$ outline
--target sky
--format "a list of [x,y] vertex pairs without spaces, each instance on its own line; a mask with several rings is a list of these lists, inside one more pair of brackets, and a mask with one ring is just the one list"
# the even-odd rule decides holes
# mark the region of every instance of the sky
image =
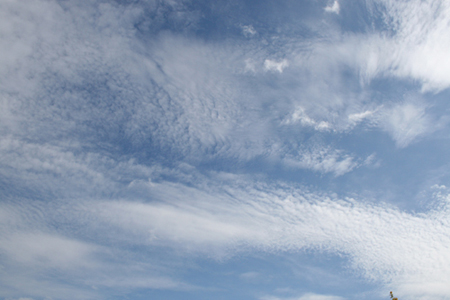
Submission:
[[0,300],[128,299],[300,300],[389,299],[389,290],[401,300],[450,299],[450,109],[450,1],[440,0],[215,0],[91,0],[0,0]]

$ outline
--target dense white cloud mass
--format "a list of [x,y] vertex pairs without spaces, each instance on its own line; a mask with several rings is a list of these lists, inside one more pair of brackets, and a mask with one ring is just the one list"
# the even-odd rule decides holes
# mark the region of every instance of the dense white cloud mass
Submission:
[[447,58],[450,48],[450,4],[445,1],[400,1],[370,0],[359,3],[341,1],[101,1],[12,0],[0,2],[0,297],[7,299],[205,299],[322,300],[387,298],[391,289],[399,299],[448,299],[450,295],[450,206],[448,150],[450,64]]
[[387,31],[376,32],[367,36],[357,36],[357,40],[352,37],[346,42],[350,48],[356,41],[358,49],[363,53],[358,53],[363,59],[362,64],[365,75],[371,78],[386,75],[417,80],[422,87],[422,91],[439,91],[449,86],[448,75],[450,68],[445,58],[450,44],[446,33],[449,29],[448,18],[450,10],[450,5],[445,1],[381,1],[373,1],[375,6],[380,9]]

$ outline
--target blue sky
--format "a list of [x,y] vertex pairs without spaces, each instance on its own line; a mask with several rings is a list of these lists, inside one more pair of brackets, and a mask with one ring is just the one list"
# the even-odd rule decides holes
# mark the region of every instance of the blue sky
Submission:
[[448,299],[450,295],[450,165],[447,158],[450,147],[450,58],[450,2],[437,0],[293,1],[182,1],[172,0],[100,1],[2,0],[0,6],[0,298],[6,300],[75,299],[191,299],[304,300],[388,299],[390,289],[401,299]]

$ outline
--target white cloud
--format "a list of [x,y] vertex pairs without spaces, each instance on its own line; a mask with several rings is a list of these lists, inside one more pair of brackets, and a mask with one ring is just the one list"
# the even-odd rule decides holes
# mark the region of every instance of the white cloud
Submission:
[[269,296],[269,295],[258,298],[261,300],[343,300],[344,298],[336,296],[328,295],[324,295],[311,293],[307,293],[299,297],[285,297]]
[[97,251],[94,246],[78,241],[59,236],[44,234],[39,232],[34,234],[30,233],[26,234],[15,234],[7,238],[3,238],[0,248],[0,251],[11,259],[24,266],[32,268],[37,264],[50,268],[58,268],[63,269],[73,267],[85,267],[94,268],[95,266],[88,256]]
[[242,25],[242,30],[244,35],[248,37],[254,36],[257,32],[253,27],[252,25],[244,25],[243,27]]
[[264,64],[265,70],[270,71],[282,73],[285,68],[289,66],[289,62],[285,59],[278,61],[267,59],[264,62]]
[[[245,245],[266,249],[277,249],[283,251],[308,248],[347,253],[351,259],[354,268],[370,279],[385,282],[392,282],[399,288],[405,288],[418,278],[431,278],[422,282],[426,285],[435,282],[444,284],[447,274],[446,267],[447,248],[450,242],[446,236],[450,227],[444,216],[439,217],[433,211],[426,215],[413,215],[389,208],[358,203],[354,201],[331,200],[317,195],[283,191],[245,190],[227,187],[227,193],[234,196],[229,199],[222,193],[215,194],[205,193],[181,186],[171,184],[169,188],[163,185],[156,186],[154,192],[173,204],[140,204],[123,202],[114,204],[106,203],[102,205],[102,215],[115,225],[133,232],[140,232],[145,237],[150,229],[159,239],[138,239],[153,244],[159,244],[165,241],[186,249],[221,255],[224,247],[232,252],[245,249]],[[445,295],[445,291],[436,290],[434,296]],[[174,201],[180,197],[184,199],[183,204]]]
[[431,126],[430,120],[426,113],[424,106],[419,106],[412,103],[405,103],[403,104],[399,104],[388,110],[384,114],[381,126],[385,130],[392,136],[398,147],[402,148],[407,146],[416,139],[436,129]]
[[[16,15],[14,20],[27,28],[19,37],[7,32],[12,40],[1,45],[25,44],[29,52],[11,51],[17,58],[11,59],[16,65],[20,61],[28,61],[23,67],[15,69],[1,78],[23,83],[13,91],[19,92],[18,100],[6,95],[1,104],[5,118],[1,118],[4,130],[23,136],[32,136],[38,139],[50,139],[61,135],[88,136],[96,139],[110,136],[92,137],[102,130],[123,134],[122,138],[133,147],[144,146],[149,140],[156,149],[170,149],[174,154],[197,160],[207,153],[245,159],[268,154],[267,144],[284,144],[283,138],[276,135],[271,120],[286,114],[286,109],[274,109],[267,117],[260,113],[262,106],[269,98],[288,98],[298,107],[285,122],[311,127],[317,130],[342,132],[368,116],[345,114],[347,107],[359,102],[346,92],[337,78],[338,66],[343,60],[351,64],[358,55],[349,54],[345,45],[338,47],[312,42],[310,54],[301,42],[294,42],[295,47],[279,49],[287,58],[282,60],[268,59],[269,55],[259,46],[218,46],[165,34],[146,46],[134,39],[129,24],[140,11],[136,9],[120,11],[119,7],[107,5],[102,8],[101,26],[97,27],[79,20],[89,9],[76,15],[70,10],[61,12],[59,7],[48,4],[47,17],[26,18],[27,14],[34,14],[25,7],[22,14]],[[300,74],[288,90],[276,91],[257,84],[253,90],[242,84],[241,69],[259,77],[258,71],[283,72],[289,66]],[[98,86],[107,81],[108,89],[120,92],[103,95],[94,106],[77,87],[87,80],[92,80],[95,87],[98,78]],[[33,38],[42,32],[46,33],[42,38],[50,47],[44,51],[37,46],[38,41]],[[57,80],[49,84],[38,79],[47,77],[45,70],[51,70]],[[96,72],[89,78],[82,77],[94,64]],[[121,16],[119,24],[107,23],[116,16]],[[37,106],[33,98],[42,98],[44,102]],[[77,37],[76,32],[90,32],[87,36]],[[46,19],[52,19],[59,26],[50,26]],[[5,88],[10,89],[17,85],[5,83]],[[36,23],[43,27],[35,33]],[[139,49],[144,46],[146,50],[144,54]],[[29,55],[42,57],[37,60]],[[278,101],[269,100],[276,106]],[[311,71],[313,76],[304,76]],[[69,44],[60,42],[68,39]]]
[[[30,295],[34,297],[42,297],[64,299],[73,299],[75,294],[77,299],[102,299],[106,297],[95,287],[103,287],[113,288],[119,293],[135,288],[169,289],[174,290],[188,290],[196,287],[177,280],[162,269],[164,263],[156,261],[151,262],[151,257],[134,257],[128,252],[108,244],[102,236],[107,236],[108,228],[102,228],[100,223],[89,223],[91,227],[84,227],[79,225],[91,220],[91,215],[82,210],[79,205],[56,203],[32,206],[24,203],[7,205],[3,203],[0,207],[0,212],[6,212],[11,216],[9,220],[0,219],[0,255],[4,258],[0,271],[0,275],[2,279],[0,296],[19,295]],[[56,231],[52,222],[59,224]],[[63,224],[72,223],[67,227]],[[91,241],[95,236],[96,242]],[[72,238],[75,234],[79,238]],[[84,234],[79,234],[85,230]]]
[[332,5],[330,5],[324,8],[325,11],[327,12],[339,14],[340,10],[340,6],[338,1],[336,0],[335,0]]
[[366,110],[366,111],[359,113],[354,113],[349,115],[348,118],[350,122],[351,123],[356,124],[363,121],[365,119],[367,119],[371,117],[376,112],[374,111]]
[[308,293],[299,298],[299,300],[343,300],[344,298],[338,296],[326,295],[322,295],[318,294]]
[[[233,210],[227,211],[219,210],[215,218],[211,218],[211,211],[206,211],[201,208],[183,204],[177,205],[169,205],[165,204],[151,205],[142,203],[117,202],[113,203],[104,203],[100,206],[101,214],[111,223],[127,231],[134,231],[138,229],[142,233],[151,232],[147,239],[142,240],[143,244],[164,244],[168,241],[177,243],[182,248],[188,250],[202,248],[205,253],[215,250],[216,255],[228,247],[231,240],[246,242],[255,241],[263,239],[266,233],[262,232],[258,234],[252,220],[246,220]],[[185,189],[186,195],[194,193],[203,200],[208,199],[208,194],[199,193],[195,190]],[[164,197],[178,201],[179,195],[168,192]],[[154,188],[159,189],[161,185]]]
[[[18,25],[1,27],[4,31],[0,51],[11,54],[0,71],[2,100],[0,104],[1,111],[0,130],[17,138],[32,139],[41,143],[58,139],[62,136],[85,143],[88,139],[108,143],[112,140],[122,140],[132,148],[151,147],[196,160],[203,158],[206,154],[248,158],[265,153],[264,144],[269,131],[265,130],[268,122],[260,117],[258,108],[261,102],[255,101],[256,97],[248,97],[252,92],[243,84],[242,71],[249,49],[236,45],[214,45],[168,33],[159,35],[151,42],[137,39],[134,23],[143,13],[138,6],[125,6],[110,4],[97,6],[66,4],[65,9],[53,2],[42,2],[41,6],[25,5],[21,3],[9,2],[4,5],[4,22]],[[247,71],[262,71],[265,55],[254,64],[247,62]],[[269,63],[270,70],[281,73],[286,66],[287,60]],[[91,94],[96,94],[94,102],[91,98]],[[91,15],[94,21],[86,21]],[[21,51],[8,49],[18,47]],[[23,28],[16,33],[14,28]]]
[[[301,188],[284,184],[280,187],[233,177],[220,175],[220,180],[210,173],[206,178],[196,173],[194,169],[186,169],[185,180],[190,181],[189,185],[161,180],[131,185],[127,188],[128,200],[68,200],[63,203],[36,203],[29,207],[25,202],[0,206],[0,211],[13,217],[1,220],[2,232],[10,233],[2,238],[1,247],[15,273],[21,276],[22,269],[17,266],[25,264],[42,273],[46,266],[70,270],[72,281],[80,280],[79,267],[99,266],[91,281],[104,286],[120,280],[122,274],[133,272],[133,266],[145,263],[140,256],[128,256],[124,262],[120,251],[114,250],[121,245],[137,245],[141,247],[167,247],[190,253],[201,253],[208,256],[221,258],[255,249],[272,252],[297,251],[307,249],[345,254],[354,270],[369,279],[386,284],[392,284],[399,292],[417,295],[424,292],[409,289],[411,285],[421,284],[422,291],[435,297],[444,297],[450,293],[446,287],[450,260],[448,249],[450,226],[448,219],[448,196],[442,196],[439,210],[421,214],[410,214],[382,204],[376,205],[351,199],[343,200],[325,194],[306,192]],[[155,287],[175,289],[189,288],[164,273],[156,273],[141,284]],[[100,237],[101,246],[85,246],[84,238]],[[58,236],[48,234],[49,224],[60,224]],[[141,195],[152,202],[131,200],[137,189]],[[106,264],[100,255],[90,255],[99,251],[106,254],[110,263]],[[138,272],[134,276],[138,283],[146,275]],[[108,279],[97,278],[99,273],[108,272]],[[79,242],[68,237],[77,232]],[[30,228],[34,228],[35,234],[30,234]],[[81,233],[77,228],[86,228]],[[74,250],[66,252],[67,247]],[[431,286],[438,287],[432,291]]]
[[[4,63],[17,68],[7,68],[2,76],[5,90],[19,93],[18,99],[12,99],[7,94],[1,104],[3,129],[26,135],[38,134],[40,138],[69,134],[75,130],[90,134],[94,132],[85,125],[87,120],[109,131],[123,132],[134,146],[150,140],[157,147],[168,147],[177,153],[198,159],[198,153],[213,152],[234,157],[248,158],[267,153],[263,145],[279,138],[271,134],[269,120],[287,112],[274,110],[269,119],[263,119],[257,112],[261,104],[274,92],[257,85],[254,90],[242,88],[236,69],[243,68],[256,76],[259,70],[282,73],[288,66],[299,73],[298,79],[285,90],[276,92],[277,96],[296,102],[295,107],[305,107],[295,111],[287,122],[304,124],[320,131],[344,130],[371,116],[343,113],[348,107],[364,101],[349,93],[339,80],[339,66],[345,64],[356,68],[368,80],[377,76],[406,74],[403,53],[405,49],[416,49],[403,41],[427,40],[429,36],[420,31],[416,33],[414,23],[404,16],[410,11],[417,23],[424,22],[428,34],[442,29],[446,16],[429,2],[425,2],[427,21],[422,21],[420,10],[385,2],[386,7],[393,7],[385,12],[400,24],[392,38],[381,35],[347,35],[343,38],[314,40],[306,42],[291,40],[278,51],[288,58],[280,60],[270,59],[262,46],[216,46],[167,34],[150,43],[143,54],[140,50],[144,45],[133,38],[130,22],[141,13],[137,8],[121,11],[121,6],[103,5],[99,22],[102,27],[81,21],[83,13],[89,13],[89,9],[78,8],[78,16],[70,10],[64,11],[58,6],[47,3],[46,12],[36,17],[28,18],[35,11],[24,6],[21,14],[5,14],[4,20],[24,27],[19,36],[10,25],[2,27],[5,32],[4,52],[11,56]],[[112,104],[107,102],[116,94],[106,95],[97,107],[85,99],[84,94],[67,89],[67,83],[75,88],[84,82],[83,75],[94,64],[96,68],[95,79],[99,76],[99,82],[107,81],[109,87],[122,93],[130,92]],[[47,76],[44,70],[49,70],[61,80],[46,85],[38,80]],[[261,102],[247,96],[261,88]],[[47,101],[38,106],[28,98],[38,97]],[[436,10],[439,19],[432,22],[428,16]],[[255,30],[250,24],[241,28],[250,34]],[[48,48],[38,48],[40,34]],[[409,144],[408,139],[402,141],[393,133],[398,145]],[[19,4],[4,4],[7,9],[14,11]],[[417,35],[425,34],[416,38],[409,37],[408,30]],[[327,8],[334,9],[340,5],[335,1]],[[118,25],[111,22],[116,16],[120,16]],[[424,87],[436,80],[424,80]],[[90,33],[80,37],[77,32]],[[421,72],[427,68],[414,68]],[[13,51],[7,47],[21,48]],[[139,91],[135,96],[129,91]],[[72,118],[61,118],[68,114]]]
[[370,34],[347,36],[341,46],[348,49],[349,59],[350,64],[357,63],[361,68],[361,75],[366,81],[376,77],[391,76],[402,79],[416,79],[422,86],[422,92],[430,91],[437,92],[450,87],[450,63],[445,58],[450,48],[450,39],[446,33],[449,29],[450,13],[450,4],[446,1],[395,1],[375,0],[372,1],[381,13],[389,32],[381,31]]
[[329,149],[330,148],[324,148],[322,149],[316,149],[300,151],[298,157],[293,157],[287,156],[283,161],[289,166],[298,168],[309,169],[319,172],[326,173],[334,173],[335,176],[340,176],[351,171],[359,165],[355,158],[349,155],[343,154],[342,151]]
[[445,58],[450,48],[450,38],[444,33],[449,31],[450,11],[450,4],[446,1],[425,1],[401,2],[381,1],[382,4],[386,5],[386,13],[395,32],[393,43],[394,49],[392,57],[396,58],[394,67],[398,67],[392,73],[402,76],[410,76],[414,78],[422,80],[424,90],[438,90],[449,86],[450,63]]
[[321,121],[319,122],[313,119],[307,115],[304,109],[300,106],[295,109],[295,110],[290,117],[290,118],[285,119],[282,123],[283,124],[292,124],[299,123],[303,126],[313,127],[315,130],[322,131],[327,131],[332,130],[332,126],[327,122],[325,121]]
[[[251,249],[276,252],[310,249],[346,254],[355,270],[370,279],[394,286],[405,295],[449,297],[449,243],[448,204],[444,202],[442,211],[419,214],[407,213],[391,207],[335,198],[324,194],[303,192],[303,188],[281,184],[281,188],[239,177],[219,175],[209,181],[196,173],[195,168],[177,165],[172,169],[142,165],[128,158],[115,159],[116,150],[125,144],[153,153],[147,145],[174,152],[166,157],[189,157],[192,161],[222,155],[240,160],[262,155],[284,157],[284,163],[290,166],[341,176],[362,164],[347,152],[323,147],[288,156],[283,147],[285,139],[275,131],[290,107],[298,107],[282,124],[296,124],[335,134],[365,120],[373,120],[394,139],[398,147],[404,147],[433,130],[434,122],[426,113],[426,106],[407,102],[377,111],[363,105],[371,96],[357,96],[342,80],[341,65],[354,67],[363,76],[362,85],[378,76],[420,79],[424,91],[448,88],[450,69],[446,59],[450,43],[448,36],[448,3],[440,2],[440,9],[431,1],[384,2],[395,30],[391,36],[374,34],[367,36],[351,34],[333,39],[302,43],[294,39],[276,51],[288,58],[275,61],[264,46],[214,45],[166,33],[146,42],[135,39],[134,22],[140,9],[121,10],[121,6],[103,3],[95,13],[89,8],[70,6],[63,9],[57,3],[45,1],[25,1],[0,3],[0,64],[1,110],[0,173],[6,179],[13,204],[0,204],[0,249],[8,265],[0,271],[5,289],[16,296],[21,288],[43,297],[50,293],[68,299],[78,291],[81,298],[96,299],[97,294],[86,287],[86,280],[104,287],[182,289],[192,288],[169,272],[151,269],[162,264],[123,249],[132,246],[173,248],[181,252],[207,254],[213,257],[223,257]],[[265,71],[282,73],[288,66],[296,76],[287,80],[272,78],[277,89],[258,81]],[[48,274],[55,270],[79,287],[69,287],[48,279],[37,280],[37,274]],[[306,294],[301,300],[331,300],[333,296]],[[31,194],[44,201],[27,202],[21,198]],[[256,35],[253,26],[243,26],[243,34]],[[339,4],[336,0],[326,11],[339,13]],[[79,269],[98,267],[87,275]],[[369,156],[364,164],[371,164],[375,156]],[[347,114],[349,107],[357,107],[358,111]],[[264,111],[262,103],[274,106]],[[86,89],[93,89],[91,96],[86,96]],[[163,181],[175,177],[179,182]],[[245,86],[247,79],[254,85]]]

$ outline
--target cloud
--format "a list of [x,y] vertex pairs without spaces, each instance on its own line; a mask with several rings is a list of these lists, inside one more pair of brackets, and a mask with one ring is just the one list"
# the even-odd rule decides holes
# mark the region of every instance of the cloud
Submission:
[[[158,35],[152,42],[144,42],[135,38],[136,31],[130,24],[142,17],[143,11],[138,5],[133,7],[108,5],[100,6],[99,27],[81,20],[96,7],[71,7],[63,12],[59,6],[48,4],[47,17],[25,18],[26,14],[34,14],[25,7],[21,14],[4,16],[26,27],[21,36],[6,32],[11,41],[4,44],[25,48],[29,52],[11,51],[18,57],[10,60],[15,65],[19,61],[28,61],[22,66],[4,74],[5,90],[19,94],[13,99],[5,93],[3,129],[18,135],[44,140],[70,135],[78,139],[81,135],[84,141],[101,139],[105,143],[121,139],[135,150],[152,148],[155,152],[164,151],[175,157],[187,157],[192,162],[206,156],[238,157],[248,159],[267,154],[267,144],[283,144],[287,141],[275,134],[277,127],[271,121],[289,113],[282,99],[279,104],[271,98],[287,99],[293,102],[294,111],[285,123],[309,126],[319,131],[342,132],[357,124],[356,115],[348,117],[347,109],[363,102],[339,83],[339,66],[343,63],[355,66],[355,56],[364,65],[364,54],[353,55],[347,49],[361,42],[356,37],[344,39],[348,43],[335,47],[314,40],[306,42],[291,40],[276,49],[287,58],[279,60],[270,58],[270,51],[256,43],[246,46],[231,43],[219,46],[167,33]],[[288,66],[299,77],[290,85],[283,79],[275,79],[274,86],[290,86],[281,90],[268,88],[262,80],[265,72],[283,73]],[[34,37],[42,33],[46,45],[52,45],[44,50],[38,46],[38,42]],[[277,108],[267,114],[262,109],[267,101]],[[89,100],[87,89],[98,96],[95,102]],[[372,77],[381,68],[376,61],[375,71],[368,70]],[[14,88],[17,83],[6,83],[11,77],[23,86]],[[116,16],[120,16],[118,24],[109,21]],[[43,99],[38,107],[33,98]],[[35,32],[34,22],[39,24],[39,32]],[[90,32],[83,36],[77,36],[76,32]],[[14,10],[14,5],[10,4],[7,8]],[[55,20],[51,24],[46,19]],[[61,43],[65,38],[69,43]],[[313,76],[305,75],[312,72]]]
[[288,166],[298,168],[309,169],[324,173],[334,173],[335,176],[340,176],[351,171],[359,165],[355,158],[349,155],[343,154],[342,151],[323,148],[325,149],[315,149],[308,151],[301,151],[297,157],[290,157],[288,156],[283,160]]
[[250,37],[255,35],[256,33],[257,35],[257,32],[253,27],[252,25],[245,25],[241,26],[242,28],[243,33],[246,37]]
[[[320,192],[308,192],[301,187],[283,184],[279,186],[243,178],[236,180],[235,176],[201,175],[191,168],[171,172],[174,181],[162,180],[163,173],[171,171],[155,168],[148,174],[153,180],[136,180],[124,190],[125,199],[70,200],[46,203],[38,202],[31,206],[26,202],[2,204],[0,214],[10,216],[2,219],[1,254],[8,258],[8,269],[14,270],[15,277],[6,283],[9,291],[17,286],[17,278],[27,278],[21,266],[26,265],[36,272],[43,272],[54,267],[74,282],[82,282],[83,274],[79,269],[96,267],[89,280],[99,286],[112,286],[127,274],[134,274],[135,280],[123,285],[125,289],[138,285],[155,288],[188,289],[190,284],[181,282],[169,271],[162,272],[151,268],[142,273],[142,264],[152,264],[151,258],[145,258],[137,253],[130,254],[128,247],[133,245],[150,249],[175,249],[189,255],[201,254],[216,259],[225,259],[238,253],[251,253],[254,249],[275,253],[304,251],[308,249],[323,252],[344,254],[354,270],[366,278],[394,287],[405,294],[411,285],[419,284],[428,295],[443,297],[448,293],[446,287],[448,257],[448,234],[450,226],[448,222],[448,196],[441,194],[439,210],[420,214],[407,213],[384,204],[372,204],[359,200],[338,198]],[[117,180],[114,173],[123,174],[121,170],[106,168],[103,172],[110,173],[109,180]],[[40,295],[49,292],[49,286],[40,289]],[[86,243],[94,237],[98,237],[96,243]],[[409,291],[410,295],[420,294],[419,290]],[[110,274],[104,279],[98,274]],[[50,232],[55,230],[54,223],[59,233]],[[87,290],[82,284],[79,290]],[[157,264],[169,263],[170,259]],[[439,287],[432,291],[431,286]],[[99,166],[91,165],[99,170]]]
[[[391,208],[362,204],[353,201],[329,200],[310,194],[283,191],[226,189],[228,193],[232,193],[235,200],[224,198],[222,193],[211,195],[180,186],[170,185],[172,193],[177,190],[178,197],[164,193],[161,197],[166,199],[185,198],[184,204],[176,203],[166,205],[121,203],[111,205],[105,203],[102,210],[114,224],[137,229],[144,235],[150,230],[158,239],[147,240],[151,244],[157,244],[166,241],[191,251],[195,249],[202,252],[220,254],[224,246],[230,251],[244,249],[246,245],[268,250],[291,251],[308,248],[342,252],[348,255],[355,269],[368,278],[386,283],[391,282],[404,289],[418,278],[427,278],[431,275],[430,281],[422,281],[425,286],[440,278],[446,278],[445,258],[448,240],[444,235],[448,230],[448,223],[433,211],[426,215],[412,215]],[[437,290],[435,296],[444,295],[445,291]],[[156,186],[156,190],[169,190],[163,186]],[[218,199],[215,205],[211,206],[211,199]],[[120,215],[112,212],[117,210],[125,213]],[[157,214],[168,218],[154,218]],[[436,261],[434,257],[442,257],[443,260]],[[423,230],[427,234],[415,235]],[[441,279],[435,282],[446,283]]]
[[326,295],[317,294],[311,293],[307,293],[299,297],[290,297],[288,298],[284,297],[268,296],[264,296],[259,299],[262,300],[343,300],[344,298],[338,296]]
[[368,119],[376,112],[374,111],[366,110],[366,111],[359,113],[354,113],[349,115],[348,118],[350,122],[351,123],[356,124],[363,121],[363,120]]
[[291,116],[291,117],[282,122],[282,124],[292,124],[299,123],[303,126],[313,127],[315,129],[319,131],[328,131],[332,129],[330,124],[328,122],[324,121],[319,121],[321,122],[316,121],[308,116],[305,112],[305,111],[302,107],[298,107]]
[[[4,26],[6,39],[1,48],[14,57],[7,60],[1,74],[2,110],[1,128],[3,132],[24,138],[32,137],[39,142],[56,140],[63,136],[85,143],[89,140],[106,143],[121,140],[134,150],[152,148],[156,151],[163,151],[170,155],[188,157],[194,161],[209,153],[215,155],[253,157],[264,152],[262,146],[266,137],[256,131],[264,131],[267,122],[261,119],[257,110],[245,109],[250,106],[259,107],[258,103],[242,95],[250,92],[243,86],[244,78],[240,74],[246,58],[242,53],[246,50],[234,45],[213,45],[197,39],[187,39],[170,32],[158,34],[151,42],[136,38],[137,31],[133,24],[142,18],[143,10],[139,5],[123,6],[111,4],[76,6],[68,3],[66,9],[54,3],[45,2],[45,13],[37,14],[41,8],[32,9],[28,6],[12,2],[5,4],[7,10],[21,12],[6,14],[4,19],[18,26]],[[278,72],[286,67],[286,61],[274,62],[269,67]],[[13,28],[23,26],[20,34],[15,34]],[[83,19],[92,15],[95,21],[87,22]],[[20,47],[24,51],[8,50],[10,47]]]
[[338,1],[336,0],[335,0],[332,5],[330,5],[324,8],[324,9],[326,12],[339,14],[340,10],[340,6]]
[[[185,257],[206,257],[219,260],[241,253],[250,255],[255,250],[278,254],[308,250],[341,254],[357,274],[390,287],[412,297],[448,297],[449,257],[448,196],[440,197],[440,209],[418,214],[404,211],[384,203],[372,204],[362,199],[343,199],[320,191],[312,192],[293,183],[269,183],[257,176],[220,173],[221,168],[235,171],[255,158],[267,161],[276,156],[288,167],[341,176],[362,165],[372,163],[375,154],[362,161],[349,149],[335,149],[330,146],[307,141],[301,134],[306,127],[339,138],[366,122],[387,132],[401,149],[439,128],[425,104],[410,101],[381,99],[375,104],[370,83],[377,78],[420,81],[424,99],[427,91],[438,92],[448,87],[448,4],[444,2],[415,1],[411,4],[385,1],[385,20],[391,31],[342,34],[333,29],[305,40],[288,36],[281,30],[272,35],[257,31],[250,25],[241,27],[243,35],[253,36],[244,43],[213,42],[172,29],[178,26],[195,26],[195,14],[186,13],[174,2],[161,3],[155,11],[146,6],[105,3],[83,4],[25,1],[0,3],[0,89],[0,173],[1,177],[0,236],[2,291],[4,297],[30,296],[41,297],[100,299],[102,295],[92,285],[125,293],[136,288],[183,290],[196,289],[176,271],[190,268],[182,262]],[[333,296],[305,294],[300,300],[332,300]],[[339,4],[336,0],[326,11],[339,14]],[[293,138],[302,147],[291,149],[288,145]],[[164,258],[148,255],[149,250],[164,254]],[[149,8],[155,18],[145,18]],[[244,279],[253,276],[250,272],[241,274]],[[217,168],[217,173],[204,171]]]
[[87,257],[95,251],[95,247],[82,242],[52,235],[42,233],[28,234],[15,234],[8,238],[2,240],[1,251],[11,259],[23,266],[27,266],[31,268],[35,267],[34,264],[42,264],[49,268],[68,268],[76,266],[79,267],[94,267]]
[[395,3],[387,1],[381,1],[382,4],[386,6],[386,13],[389,17],[389,23],[395,31],[393,43],[398,46],[392,56],[396,58],[395,62],[397,69],[392,73],[402,76],[409,76],[423,81],[423,90],[439,90],[448,87],[449,83],[447,79],[450,71],[450,66],[443,58],[450,47],[450,40],[443,33],[447,31],[449,27],[449,16],[450,6],[448,2],[444,1],[416,1],[407,4],[402,2]]
[[337,296],[327,295],[323,295],[308,293],[299,298],[299,300],[341,300],[344,298]]
[[[438,92],[449,87],[449,79],[450,66],[444,58],[450,47],[450,40],[445,34],[448,30],[450,5],[445,1],[413,1],[407,3],[403,1],[393,1],[375,0],[368,3],[377,8],[370,13],[381,15],[384,22],[382,27],[378,30],[363,34],[349,35],[341,45],[349,50],[348,54],[352,53],[353,57],[349,57],[349,63],[357,63],[361,68],[361,74],[365,81],[386,76],[406,80],[415,79],[422,87],[422,92]],[[356,53],[350,49],[357,49]]]
[[[107,228],[99,229],[99,223],[90,223],[91,227],[83,227],[82,223],[88,221],[90,216],[81,210],[79,205],[56,203],[39,204],[30,210],[31,206],[25,203],[19,204],[9,204],[1,203],[0,208],[0,214],[6,212],[11,218],[0,221],[0,254],[4,259],[0,272],[2,291],[0,296],[29,295],[35,297],[46,297],[62,299],[73,299],[75,293],[77,299],[105,299],[104,288],[114,288],[115,292],[125,294],[131,289],[142,288],[181,290],[188,290],[196,287],[179,281],[164,270],[164,264],[153,261],[148,257],[140,257],[132,256],[125,249],[121,249],[108,243],[101,236],[108,232]],[[63,224],[72,223],[67,227]]]
[[[250,158],[267,153],[263,146],[279,138],[269,134],[274,127],[257,112],[275,91],[264,87],[264,81],[250,89],[243,83],[249,78],[237,76],[240,66],[258,77],[258,70],[283,73],[288,66],[299,77],[290,86],[282,79],[275,81],[275,85],[284,87],[283,91],[276,91],[278,97],[295,103],[294,107],[303,107],[294,111],[289,122],[302,124],[323,131],[350,128],[347,123],[357,124],[355,113],[350,118],[346,108],[359,105],[368,99],[357,99],[349,87],[343,87],[339,74],[341,66],[350,67],[367,80],[386,75],[404,77],[406,65],[414,65],[402,60],[415,48],[405,44],[407,39],[427,42],[428,36],[445,36],[436,32],[444,26],[446,4],[441,5],[442,11],[428,2],[418,5],[425,8],[426,13],[403,5],[381,2],[386,8],[386,19],[396,30],[392,36],[375,33],[345,35],[342,39],[329,37],[305,41],[290,38],[273,49],[266,50],[265,46],[255,43],[245,46],[230,43],[222,47],[168,33],[157,36],[150,44],[135,39],[136,31],[130,24],[142,18],[145,9],[139,6],[119,6],[111,5],[71,7],[62,11],[60,6],[47,3],[48,9],[38,17],[26,18],[34,13],[24,6],[20,14],[6,14],[4,19],[24,27],[19,36],[8,26],[2,27],[9,40],[4,42],[5,53],[12,55],[4,64],[21,67],[4,69],[9,71],[3,75],[4,91],[20,93],[16,100],[5,94],[3,127],[22,135],[36,135],[41,139],[70,134],[106,139],[123,139],[134,147],[152,146],[156,150],[169,149],[174,156],[180,155],[198,159],[198,153],[211,153],[234,157]],[[81,86],[89,86],[100,96],[97,103],[89,102]],[[82,21],[83,17],[99,8],[99,26]],[[287,108],[272,111],[270,118],[275,119],[287,113]],[[415,31],[413,21],[425,23],[426,32]],[[276,51],[287,58],[279,60],[271,58],[270,51]],[[40,106],[29,100],[33,97],[43,99]],[[261,102],[247,95],[259,93],[260,88]],[[246,24],[241,30],[251,33],[254,28]],[[48,48],[39,48],[38,35]],[[435,10],[439,17],[434,21],[429,18]],[[5,4],[13,12],[18,4]],[[405,17],[409,11],[416,17],[411,20]],[[101,131],[109,133],[100,137],[92,136]],[[340,6],[335,0],[329,9]],[[423,79],[424,87],[433,81]],[[241,125],[247,121],[255,127]],[[76,32],[87,32],[82,36],[77,36]],[[111,22],[117,16],[121,22]],[[12,50],[7,47],[16,47],[23,50]],[[427,68],[416,67],[421,72]],[[409,36],[407,29],[415,33]],[[417,61],[431,61],[424,58]],[[91,66],[96,66],[93,74]]]
[[401,148],[405,147],[418,138],[436,129],[431,126],[431,122],[429,117],[426,113],[425,107],[416,105],[412,103],[405,103],[403,104],[399,104],[390,109],[385,112],[383,123],[381,124],[382,128],[390,134],[396,143],[397,146]]
[[[1,223],[2,233],[0,240],[0,255],[4,258],[0,272],[2,292],[0,293],[2,297],[22,295],[28,295],[34,297],[71,299],[75,293],[78,299],[91,299],[101,296],[81,283],[87,278],[82,278],[80,274],[95,273],[99,266],[99,259],[95,256],[101,252],[98,246],[78,240],[59,234],[48,234],[37,228],[25,230],[10,227]],[[41,222],[35,220],[31,225],[42,226]],[[72,279],[71,284],[66,284],[63,279]],[[54,278],[55,274],[59,280]]]
[[280,73],[282,73],[285,68],[289,66],[289,64],[287,60],[285,59],[278,61],[267,59],[264,62],[264,66],[267,71],[273,71],[273,72],[277,71]]

